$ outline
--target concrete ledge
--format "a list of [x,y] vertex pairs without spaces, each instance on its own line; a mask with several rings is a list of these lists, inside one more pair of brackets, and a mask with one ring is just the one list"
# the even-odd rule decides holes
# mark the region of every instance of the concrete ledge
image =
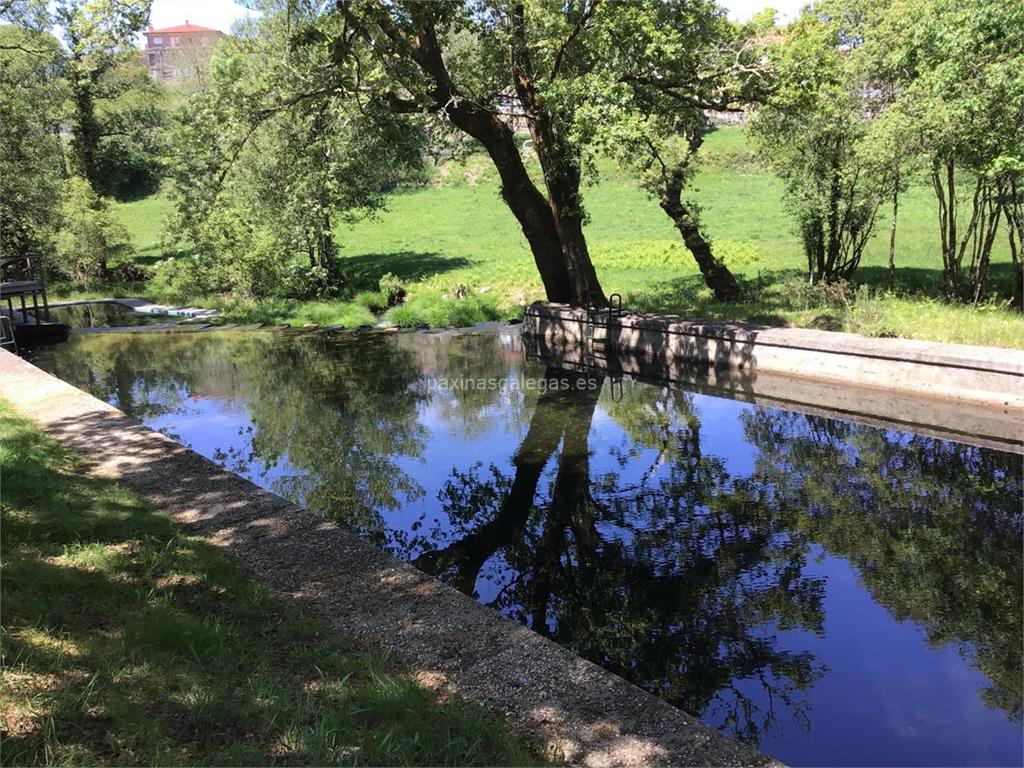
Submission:
[[[694,365],[741,371],[753,382],[763,372],[838,383],[981,406],[1018,419],[1024,418],[1024,351],[1008,349],[945,344],[898,339],[878,339],[843,333],[708,321],[694,321],[672,316],[625,314],[616,318],[607,331],[598,328],[596,350],[608,353],[627,353],[652,361],[684,361]],[[525,309],[523,335],[541,339],[553,350],[562,352],[582,347],[587,311],[559,304],[534,303]]]
[[156,304],[145,299],[127,298],[102,298],[100,299],[89,299],[49,303],[50,308],[103,303],[109,303],[118,304],[141,314],[162,315],[191,319],[203,319],[215,317],[220,314],[219,310]]
[[91,473],[120,480],[184,526],[226,550],[253,576],[279,592],[299,600],[341,632],[367,648],[386,649],[427,684],[483,704],[505,715],[540,750],[572,764],[590,766],[774,765],[755,749],[726,737],[692,717],[529,630],[339,528],[246,481],[166,437],[133,421],[116,409],[47,374],[6,351],[0,350],[1,395],[14,403],[16,409],[84,458]]
[[587,358],[580,347],[554,347],[541,337],[530,336],[523,339],[527,357],[570,370],[584,371],[596,369],[613,377],[623,376],[655,384],[671,383],[692,391],[805,414],[854,422],[882,429],[894,429],[997,450],[1024,454],[1024,420],[985,405],[959,403],[895,392],[879,398],[877,390],[861,386],[789,376],[771,372],[750,375],[739,369],[710,367],[676,359],[652,360],[630,352],[620,352],[601,358]]

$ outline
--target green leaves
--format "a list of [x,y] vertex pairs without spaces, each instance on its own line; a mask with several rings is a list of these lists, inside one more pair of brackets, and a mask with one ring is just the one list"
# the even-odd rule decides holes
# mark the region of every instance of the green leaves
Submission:
[[[268,8],[254,35],[224,41],[213,58],[211,87],[195,95],[182,110],[173,133],[175,194],[177,198],[176,234],[195,248],[213,268],[206,271],[213,290],[252,295],[294,293],[295,286],[305,286],[316,296],[334,295],[342,286],[333,229],[338,220],[353,221],[381,208],[389,191],[405,176],[415,172],[420,162],[421,134],[417,122],[397,119],[371,99],[356,95],[350,63],[334,61],[335,52],[322,42],[335,33],[336,16],[289,18]],[[319,276],[316,280],[291,279],[299,267]],[[295,40],[313,41],[296,47]]]

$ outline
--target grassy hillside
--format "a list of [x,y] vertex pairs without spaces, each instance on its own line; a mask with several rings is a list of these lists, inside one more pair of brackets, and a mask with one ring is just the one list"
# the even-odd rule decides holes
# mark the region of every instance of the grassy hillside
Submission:
[[[628,177],[609,163],[599,163],[599,178],[584,191],[590,220],[585,230],[604,290],[623,293],[627,307],[676,312],[687,315],[819,326],[879,335],[897,335],[984,344],[1024,345],[1024,324],[1019,315],[991,305],[979,312],[947,306],[938,301],[941,261],[933,196],[924,185],[911,189],[901,202],[897,249],[897,295],[880,300],[868,294],[884,284],[890,220],[883,209],[856,282],[868,287],[847,296],[809,290],[801,284],[805,259],[791,219],[784,207],[781,182],[757,163],[742,128],[724,128],[708,136],[693,194],[703,209],[703,223],[719,254],[735,272],[758,288],[757,300],[737,305],[718,305],[703,285],[695,265],[666,216]],[[411,282],[409,322],[453,320],[441,298],[467,290],[486,297],[486,305],[514,314],[522,304],[544,297],[530,253],[514,219],[500,199],[496,174],[484,157],[441,166],[432,185],[394,195],[385,213],[336,231],[353,289],[373,288],[382,274],[392,272]],[[117,207],[133,236],[137,261],[150,262],[161,258],[160,223],[171,210],[168,200],[157,196]],[[328,321],[363,315],[325,305],[299,307],[277,303],[244,317]],[[1005,241],[998,243],[991,285],[999,294],[1009,293],[1009,254]],[[244,315],[244,305],[231,305]]]

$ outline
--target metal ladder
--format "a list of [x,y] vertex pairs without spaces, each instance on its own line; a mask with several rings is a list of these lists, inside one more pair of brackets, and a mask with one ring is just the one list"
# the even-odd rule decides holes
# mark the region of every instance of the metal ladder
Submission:
[[[599,373],[610,377],[612,396],[616,402],[622,399],[623,391],[621,375],[611,374],[608,357],[608,345],[611,329],[623,312],[621,294],[613,293],[608,298],[608,308],[599,308],[591,296],[588,296],[583,332],[584,367],[588,375]],[[603,337],[597,333],[602,328],[604,332]],[[598,362],[604,363],[603,367],[598,367]]]
[[9,347],[16,355],[18,351],[17,343],[15,337],[13,325],[11,318],[6,313],[0,313],[0,348]]

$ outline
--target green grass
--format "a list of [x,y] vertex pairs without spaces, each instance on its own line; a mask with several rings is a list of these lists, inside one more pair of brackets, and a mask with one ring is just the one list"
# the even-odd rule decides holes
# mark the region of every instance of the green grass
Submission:
[[[784,204],[781,181],[758,164],[742,128],[725,128],[710,134],[701,153],[702,163],[692,195],[703,208],[702,221],[718,253],[741,278],[758,289],[757,299],[736,305],[719,305],[704,287],[694,263],[667,217],[632,181],[609,162],[598,162],[599,178],[584,190],[589,220],[586,233],[596,267],[606,291],[624,294],[626,306],[684,313],[691,316],[833,327],[850,331],[950,341],[1024,347],[1024,321],[1018,313],[1000,307],[998,301],[981,313],[940,303],[941,261],[933,195],[924,185],[914,187],[902,198],[897,247],[897,280],[893,295],[884,294],[889,222],[884,205],[856,281],[870,291],[850,291],[844,304],[794,308],[787,295],[804,268],[802,248]],[[430,186],[403,191],[392,198],[385,213],[337,230],[351,291],[376,291],[378,278],[389,271],[409,282],[410,304],[419,296],[420,306],[391,312],[389,318],[408,324],[441,324],[517,313],[524,304],[544,297],[533,260],[520,229],[501,199],[495,170],[484,158],[474,156],[463,162],[442,165]],[[136,261],[151,263],[161,255],[161,223],[172,209],[168,199],[155,196],[116,207],[134,237]],[[1010,264],[1005,237],[997,242],[990,287],[997,296],[1009,296]],[[294,303],[249,312],[268,321],[305,322],[315,312]],[[479,295],[490,308],[440,310],[437,304],[467,291]],[[375,311],[365,296],[356,305]]]
[[327,765],[433,765],[528,764],[534,762],[522,743],[482,709],[453,701],[442,703],[383,658],[353,652],[338,633],[244,576],[225,556],[199,538],[183,535],[169,519],[114,482],[85,478],[76,459],[0,402],[0,467],[3,481],[2,686],[0,690],[0,722],[3,730],[2,759],[4,765]]

